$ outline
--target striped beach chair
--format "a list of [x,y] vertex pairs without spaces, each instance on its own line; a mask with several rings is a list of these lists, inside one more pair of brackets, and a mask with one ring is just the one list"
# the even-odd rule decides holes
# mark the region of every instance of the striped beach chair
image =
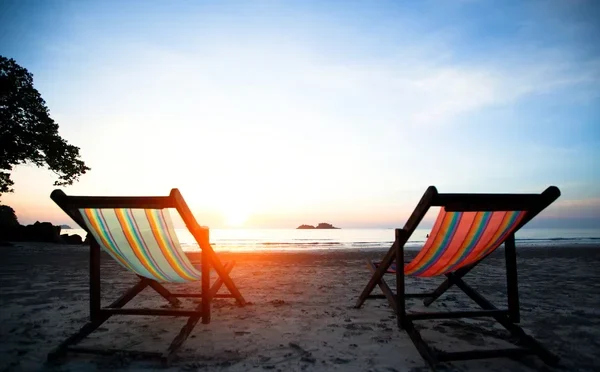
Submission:
[[[230,277],[234,262],[222,263],[210,244],[209,229],[199,225],[178,190],[174,188],[168,197],[106,197],[68,196],[60,190],[52,191],[51,199],[83,229],[88,233],[90,244],[90,321],[75,334],[62,343],[48,355],[48,360],[55,360],[69,352],[100,354],[123,353],[148,357],[158,357],[168,363],[170,359],[187,338],[200,319],[205,325],[211,320],[211,302],[213,298],[234,298],[240,306],[245,306],[245,300]],[[76,346],[80,342],[113,315],[178,316],[189,318],[187,322],[165,352],[145,352],[115,349],[98,349]],[[139,281],[129,290],[107,306],[101,307],[100,266],[101,250],[106,253],[123,267],[138,277]],[[171,221],[168,209],[175,209],[179,214],[201,249],[201,265],[194,265],[182,250]],[[146,287],[150,287],[171,304],[173,308],[125,308],[123,307]],[[164,283],[185,283],[200,284],[201,293],[174,293],[165,288]],[[178,299],[183,297],[202,299],[200,305],[193,309],[187,310],[178,308],[181,304]],[[211,286],[210,274],[213,269],[218,277]],[[230,293],[217,293],[224,284]]]
[[[359,309],[367,299],[385,298],[396,314],[399,328],[406,330],[421,356],[433,369],[439,362],[500,357],[516,357],[529,354],[536,354],[547,364],[553,365],[558,363],[558,358],[525,332],[518,324],[520,320],[516,259],[515,233],[561,195],[559,189],[553,186],[548,188],[541,194],[441,194],[431,185],[427,190],[403,228],[395,230],[395,241],[381,262],[367,261],[372,276],[354,306]],[[471,318],[492,317],[509,331],[521,346],[505,349],[446,352],[432,349],[423,339],[413,322],[418,320],[460,318]],[[504,243],[508,304],[507,309],[499,309],[464,281],[462,277]],[[407,298],[423,298],[427,307],[454,285],[460,289],[483,310],[443,312],[407,312],[406,303]],[[441,207],[435,223],[423,247],[411,261],[405,264],[404,246],[429,209],[429,207]],[[435,291],[428,293],[405,293],[405,276],[422,277],[445,276],[445,280]],[[396,274],[396,291],[395,294],[384,279],[384,274]],[[383,295],[371,294],[377,285],[381,290]]]

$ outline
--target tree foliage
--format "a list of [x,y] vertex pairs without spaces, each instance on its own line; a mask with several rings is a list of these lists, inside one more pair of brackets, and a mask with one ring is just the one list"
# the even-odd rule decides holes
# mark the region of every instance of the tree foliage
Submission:
[[40,94],[33,86],[33,76],[24,68],[17,64],[14,59],[9,59],[0,55],[0,194],[14,191],[10,188],[14,183],[10,177],[10,173],[17,164],[31,163],[39,167],[46,167],[55,173],[59,179],[53,184],[57,186],[70,185],[89,170],[90,170],[80,158],[79,148],[69,144],[58,134],[58,124],[50,117],[48,109]]
[[14,210],[10,207],[5,205],[0,205],[0,228],[3,230],[14,227],[19,226],[19,223]]

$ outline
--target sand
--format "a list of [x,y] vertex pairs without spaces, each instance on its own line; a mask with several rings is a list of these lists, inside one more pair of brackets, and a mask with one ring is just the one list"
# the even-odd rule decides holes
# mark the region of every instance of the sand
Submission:
[[[353,309],[354,302],[370,275],[364,263],[366,258],[378,258],[384,254],[380,251],[326,251],[318,253],[221,254],[223,260],[235,259],[237,263],[231,274],[250,305],[238,308],[231,299],[216,299],[213,306],[212,321],[209,325],[198,324],[169,367],[163,368],[158,361],[133,359],[119,355],[109,356],[72,355],[59,365],[45,364],[46,354],[61,341],[84,325],[88,316],[88,294],[87,249],[79,247],[16,242],[14,247],[0,247],[0,371],[158,370],[175,371],[331,371],[425,371],[429,370],[405,332],[398,330],[394,316],[385,300],[370,300],[360,309]],[[550,249],[524,248],[518,251],[522,325],[524,329],[561,357],[562,370],[591,371],[600,369],[600,247],[555,247]],[[184,318],[115,316],[81,344],[163,352],[185,321]],[[436,347],[447,350],[489,347],[506,341],[491,336],[497,329],[503,336],[502,328],[487,320],[452,320],[448,321],[418,321],[423,337]],[[466,277],[467,281],[498,306],[504,306],[505,283],[502,252],[497,252]],[[522,360],[496,359],[446,363],[445,370],[468,371],[510,371],[561,370],[546,367],[534,356]],[[104,305],[118,296],[135,282],[136,278],[109,259],[103,259],[102,268],[103,282],[102,293]],[[457,290],[452,290],[430,308],[437,310],[476,308],[468,297]],[[147,288],[129,306],[165,307],[166,301]],[[407,286],[415,291],[431,289],[442,280],[407,279]],[[423,310],[421,303],[415,300],[411,309]],[[194,285],[185,285],[180,290],[194,292]],[[186,300],[186,305],[194,307],[194,300]]]

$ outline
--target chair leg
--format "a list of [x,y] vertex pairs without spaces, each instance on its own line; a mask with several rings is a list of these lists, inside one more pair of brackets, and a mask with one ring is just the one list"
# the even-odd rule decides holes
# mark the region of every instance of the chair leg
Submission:
[[518,289],[518,279],[516,255],[515,238],[513,233],[505,242],[505,251],[506,271],[507,287],[508,307],[511,320],[515,323],[520,323],[520,311]]
[[208,234],[208,230],[200,229],[195,229],[191,231],[202,251],[202,259],[206,262],[210,262],[211,267],[215,270],[218,276],[222,279],[224,284],[229,290],[236,300],[239,306],[245,306],[246,302],[243,296],[225,269],[218,256],[214,251],[210,243],[210,240]]
[[[200,315],[194,315],[196,316],[189,317],[187,322],[181,329],[177,336],[173,340],[165,353],[163,353],[162,358],[163,364],[169,364],[173,356],[176,352],[183,344],[187,339],[194,328],[202,316]],[[198,308],[201,309],[202,307],[202,303]]]
[[[95,330],[107,320],[111,316],[104,313],[96,316],[76,333],[68,338],[48,354],[47,361],[53,361],[65,354],[69,346],[74,345],[81,341]],[[149,283],[147,279],[144,278],[135,285],[107,307],[110,308],[121,308],[126,304],[145,288]]]
[[[202,311],[202,315],[193,316],[189,318],[186,324],[182,328],[177,336],[173,340],[166,352],[162,356],[163,364],[168,364],[176,352],[183,344],[187,339],[201,317],[202,319],[202,323],[206,324],[210,323],[210,310],[212,299],[217,293],[224,283],[223,279],[219,276],[215,282],[207,292],[204,287],[205,287],[207,282],[203,282],[203,293],[207,293],[201,297],[201,304],[197,307]],[[235,264],[233,260],[224,264],[224,270],[228,275]],[[203,266],[203,279],[205,275],[208,277],[209,273]]]
[[[559,358],[548,350],[534,338],[526,334],[522,328],[513,322],[508,312],[500,313],[496,307],[467,284],[462,279],[450,274],[448,279],[451,283],[456,285],[472,299],[482,308],[486,310],[498,311],[500,314],[494,312],[489,315],[493,318],[509,331],[511,335],[518,339],[519,348],[453,352],[449,352],[434,351],[421,337],[419,332],[414,326],[412,320],[407,319],[404,323],[404,327],[423,359],[434,369],[436,364],[441,361],[466,360],[483,358],[506,357],[513,357],[531,354],[535,354],[545,363],[551,366],[555,366],[559,363]],[[441,316],[437,319],[444,319]]]
[[[225,282],[222,277],[219,277],[202,298],[202,302],[197,308],[199,311],[198,315],[191,316],[171,343],[168,349],[163,353],[158,355],[164,363],[168,363],[175,353],[187,339],[194,328],[200,319],[210,321],[210,312],[207,319],[202,309],[206,307],[210,308],[211,301]],[[111,317],[105,312],[97,314],[90,322],[85,325],[75,334],[69,337],[51,352],[48,355],[48,361],[53,361],[66,354],[69,348],[82,340],[94,331],[107,320]],[[175,295],[167,290],[164,286],[157,282],[148,278],[140,277],[140,281],[106,308],[121,308],[130,301],[148,285],[175,306],[179,306],[180,302]],[[74,346],[73,351],[93,353],[102,353],[103,351],[108,353],[117,352],[120,350],[99,350],[87,348],[79,348],[79,351]],[[227,275],[231,271],[235,263],[232,261],[224,264],[224,271]],[[153,355],[156,353],[145,353],[149,355]],[[138,354],[138,352],[130,352],[133,354]]]
[[359,309],[366,300],[373,290],[378,284],[385,274],[393,261],[395,257],[396,253],[396,246],[397,242],[395,241],[391,248],[390,248],[369,280],[356,302],[354,307]]
[[211,306],[212,294],[210,290],[210,281],[211,261],[209,257],[209,253],[207,249],[202,249],[201,258],[202,256],[201,279],[201,290],[202,296],[201,300],[202,318],[202,323],[206,324],[210,323],[211,317]]
[[[493,318],[500,323],[504,327],[525,346],[534,352],[547,364],[552,366],[557,365],[559,361],[559,357],[552,353],[531,336],[527,335],[521,327],[514,323],[510,316],[502,315],[498,315]],[[453,278],[454,283],[481,307],[485,310],[497,310],[497,308],[460,278]]]
[[[395,314],[398,314],[397,311],[396,295],[393,292],[382,276],[380,281],[376,283],[384,294],[389,304],[392,308]],[[368,267],[371,273],[375,274],[376,270],[376,266],[371,262],[373,261],[368,260]]]
[[422,338],[419,331],[415,327],[411,320],[404,320],[404,327],[420,355],[429,365],[431,369],[435,371],[438,361],[435,354],[428,345]]
[[[202,324],[209,324],[211,320],[211,306],[212,300],[224,283],[223,279],[219,276],[216,280],[214,284],[209,288],[208,287],[209,284],[208,278],[206,282],[204,281],[204,277],[209,278],[210,273],[209,271],[205,272],[205,269],[203,265],[202,272],[203,279],[202,286],[202,296],[201,300],[202,318]],[[224,270],[228,275],[231,271],[235,263],[234,261],[230,261],[224,265]]]
[[[404,268],[404,250],[403,244],[396,244],[396,258],[395,256],[396,264],[396,302],[397,324],[400,329],[405,328],[406,314],[406,306]],[[395,229],[395,241],[397,242],[401,241],[406,232],[402,229]]]

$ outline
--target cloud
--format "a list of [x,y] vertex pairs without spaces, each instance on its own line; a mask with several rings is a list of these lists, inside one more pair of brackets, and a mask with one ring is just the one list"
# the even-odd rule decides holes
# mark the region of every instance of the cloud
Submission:
[[[218,48],[200,53],[186,53],[140,46],[112,71],[96,71],[94,75],[101,79],[91,83],[100,88],[99,94],[121,106],[130,108],[130,104],[160,110],[158,103],[168,97],[179,102],[177,109],[171,105],[162,105],[162,110],[177,111],[179,116],[185,117],[193,104],[195,110],[201,108],[200,114],[232,115],[231,107],[236,107],[241,116],[265,122],[287,120],[295,121],[297,114],[312,112],[312,121],[346,112],[344,116],[371,121],[371,125],[427,126],[452,124],[460,115],[491,107],[513,104],[521,99],[535,95],[556,92],[578,86],[600,87],[600,60],[587,63],[557,59],[542,62],[523,57],[509,64],[502,61],[480,62],[464,61],[427,63],[433,57],[427,54],[409,59],[397,59],[383,63],[368,60],[350,63],[332,62],[301,48],[288,47],[282,50],[260,45],[251,47],[231,45],[225,50]],[[125,87],[135,87],[136,95],[131,95]],[[120,90],[121,94],[114,94],[115,90]]]
[[[600,198],[590,198],[588,199],[582,199],[560,200],[556,201],[548,210],[544,212],[544,217],[553,218],[587,218],[600,219]],[[600,226],[600,222],[597,226]]]

